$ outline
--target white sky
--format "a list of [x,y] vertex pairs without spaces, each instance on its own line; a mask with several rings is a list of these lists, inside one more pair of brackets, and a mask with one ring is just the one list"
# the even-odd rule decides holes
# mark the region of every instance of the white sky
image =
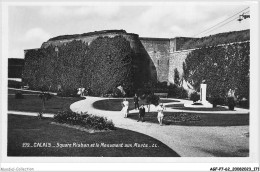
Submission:
[[[8,17],[9,26],[8,30],[9,50],[9,58],[24,58],[24,49],[39,48],[43,42],[53,37],[66,34],[78,34],[101,30],[116,29],[123,29],[130,33],[135,33],[142,37],[158,37],[173,38],[177,36],[191,37],[207,29],[250,6],[244,3],[197,3],[185,2],[187,3],[176,3],[168,5],[154,5],[146,4],[140,5],[136,4],[120,6],[112,5],[104,5],[100,4],[96,6],[90,6],[86,4],[79,6],[9,6]],[[249,23],[250,19],[246,19],[240,23],[235,20],[213,31],[206,34],[197,35],[200,37],[207,35],[223,32],[239,30],[249,29]]]

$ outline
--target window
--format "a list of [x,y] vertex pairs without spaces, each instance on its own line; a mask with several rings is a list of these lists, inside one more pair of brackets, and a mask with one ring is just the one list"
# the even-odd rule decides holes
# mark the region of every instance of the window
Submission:
[[157,60],[157,63],[159,67],[159,60]]

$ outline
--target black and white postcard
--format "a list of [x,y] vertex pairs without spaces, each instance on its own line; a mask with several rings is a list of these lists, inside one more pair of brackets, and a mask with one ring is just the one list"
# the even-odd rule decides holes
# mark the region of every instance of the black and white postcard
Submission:
[[2,9],[1,104],[1,171],[104,171],[108,170],[135,171],[259,171],[259,52],[258,48],[259,26],[259,5],[257,1],[164,1],[133,1],[96,1],[75,2],[69,1],[42,2],[2,1],[1,5]]

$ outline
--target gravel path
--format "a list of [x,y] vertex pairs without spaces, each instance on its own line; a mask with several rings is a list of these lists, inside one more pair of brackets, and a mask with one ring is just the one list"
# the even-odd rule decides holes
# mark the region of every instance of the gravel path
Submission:
[[[93,107],[93,103],[96,101],[105,99],[107,98],[91,97],[86,97],[86,99],[73,103],[70,107],[72,111],[77,112],[88,112],[88,113],[106,117],[114,122],[115,126],[117,127],[139,132],[150,136],[162,142],[167,145],[175,151],[181,156],[186,157],[193,157],[224,156],[234,157],[239,156],[249,156],[249,138],[245,137],[245,133],[249,133],[249,126],[241,126],[219,127],[206,127],[184,126],[167,125],[161,126],[157,124],[143,122],[138,122],[134,120],[126,118],[123,118],[123,114],[121,112],[109,111],[98,110]],[[236,108],[235,111],[224,111],[223,113],[248,113],[250,111]],[[176,112],[182,112],[182,110],[178,110],[167,108],[167,111]],[[184,103],[188,103],[191,101],[185,100],[180,100]],[[222,113],[219,111],[215,112],[211,112],[207,111],[207,113]],[[151,111],[155,110],[155,106],[151,106]],[[202,113],[204,112],[198,111],[187,111],[192,112]],[[137,112],[135,109],[129,112],[132,113]],[[174,103],[165,103],[165,105],[172,104]]]

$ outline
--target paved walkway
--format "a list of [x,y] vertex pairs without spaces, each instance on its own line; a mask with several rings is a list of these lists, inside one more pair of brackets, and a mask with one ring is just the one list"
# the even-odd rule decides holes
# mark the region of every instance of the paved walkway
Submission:
[[[150,136],[162,142],[167,145],[175,151],[181,156],[188,157],[229,156],[248,156],[249,144],[249,139],[243,135],[249,131],[249,126],[241,126],[219,127],[206,127],[184,126],[166,125],[168,126],[159,126],[158,124],[142,122],[138,122],[135,120],[124,118],[122,112],[112,111],[107,111],[95,109],[92,104],[96,101],[105,99],[107,98],[91,97],[86,97],[86,99],[73,103],[70,107],[72,111],[79,112],[88,112],[88,113],[106,117],[109,119],[113,120],[116,127],[127,129],[145,134]],[[205,113],[223,113],[227,114],[236,113],[248,113],[250,111],[236,108],[235,111],[213,112],[208,111]],[[183,110],[178,110],[170,108],[167,108],[167,111],[174,112]],[[179,102],[174,104],[183,103],[191,103],[187,100],[179,100],[183,102]],[[204,112],[198,111],[185,111],[187,112],[202,113]],[[155,111],[155,107],[152,105],[150,111]],[[131,110],[130,113],[134,113],[138,111],[135,110]],[[173,104],[175,103],[164,103],[166,105]]]

